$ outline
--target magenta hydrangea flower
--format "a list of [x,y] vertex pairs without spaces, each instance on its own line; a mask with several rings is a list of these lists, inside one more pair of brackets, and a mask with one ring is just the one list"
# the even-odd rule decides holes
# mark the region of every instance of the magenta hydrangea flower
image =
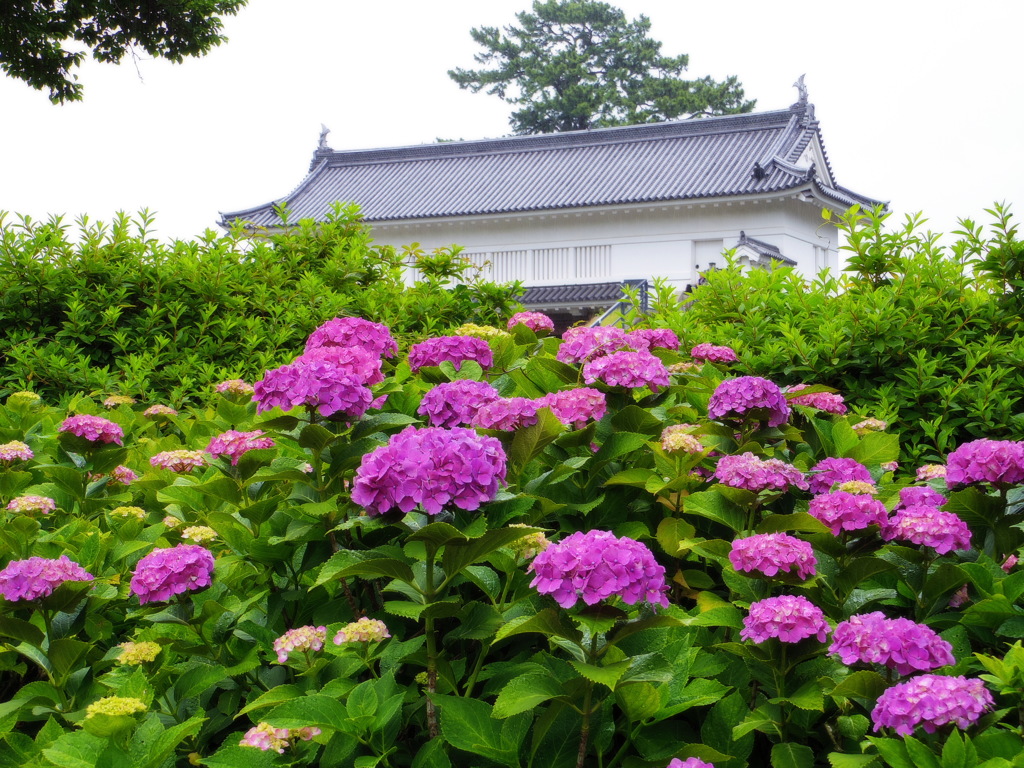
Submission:
[[520,397],[500,398],[484,404],[477,410],[471,426],[487,429],[506,431],[513,431],[520,428],[535,425],[538,421],[537,413],[538,405],[533,399]]
[[639,329],[628,332],[626,338],[628,344],[637,350],[647,350],[661,348],[677,352],[680,346],[680,342],[676,334],[669,329],[660,328],[658,329]]
[[130,582],[131,592],[139,597],[140,603],[169,600],[173,595],[204,588],[211,584],[214,562],[213,554],[203,546],[181,544],[172,548],[155,549],[139,560]]
[[807,579],[815,574],[817,561],[810,543],[784,533],[760,534],[733,540],[729,558],[735,570],[745,572],[758,571],[771,578],[781,572],[796,572],[799,579]]
[[301,405],[315,408],[325,418],[337,414],[349,420],[359,419],[368,408],[372,399],[372,394],[359,378],[349,370],[335,365],[325,360],[311,360],[282,366],[265,372],[264,377],[255,384],[253,399],[258,403],[257,410],[262,413],[276,406],[286,411]]
[[47,514],[56,510],[56,502],[52,498],[33,494],[29,494],[13,498],[6,506],[6,510],[26,514],[36,513]]
[[138,474],[130,468],[124,465],[118,465],[110,474],[110,478],[112,482],[127,486],[139,478]]
[[206,465],[206,460],[202,451],[195,451],[180,449],[161,452],[150,458],[150,462],[152,466],[169,470],[178,473],[189,472],[193,469],[202,467]]
[[347,372],[365,386],[370,387],[383,382],[385,377],[382,371],[381,357],[369,350],[359,347],[324,346],[311,349],[295,359],[292,364],[306,364],[316,361],[325,361]]
[[818,495],[811,499],[808,511],[814,517],[827,525],[834,535],[838,536],[843,531],[862,530],[871,525],[885,526],[888,518],[884,504],[867,494],[852,494],[843,490]]
[[26,443],[19,441],[11,441],[0,445],[0,462],[26,461],[34,458],[34,453]]
[[58,432],[67,432],[94,443],[104,443],[122,445],[123,433],[121,426],[110,420],[101,417],[89,415],[80,415],[66,418],[58,428]]
[[326,627],[309,625],[289,630],[275,640],[272,648],[276,652],[279,663],[287,663],[290,653],[297,651],[304,653],[322,650],[326,639]]
[[629,346],[625,331],[615,326],[599,326],[597,327],[576,327],[568,329],[562,336],[562,342],[556,355],[557,360],[571,364],[580,364],[611,353]]
[[71,581],[81,582],[94,580],[94,576],[64,555],[56,559],[37,557],[11,561],[0,573],[0,593],[6,600],[14,602],[39,599],[48,596],[63,583]]
[[308,338],[305,347],[307,353],[318,348],[331,347],[350,348],[354,347],[366,350],[378,358],[383,357],[392,357],[398,352],[398,345],[392,337],[387,326],[360,318],[353,317],[333,318],[320,326]]
[[742,419],[751,418],[767,422],[769,427],[775,427],[783,424],[789,419],[790,409],[779,387],[769,380],[754,376],[746,376],[723,381],[718,385],[709,402],[709,418],[714,419]]
[[821,609],[802,596],[782,595],[764,599],[750,604],[748,616],[743,619],[744,628],[740,632],[741,639],[750,640],[758,644],[774,637],[785,643],[795,643],[810,637],[816,637],[819,642],[825,642],[829,629]]
[[851,616],[848,620],[838,623],[828,653],[839,656],[843,664],[852,665],[858,662],[881,665],[893,669],[900,675],[932,670],[955,663],[951,644],[943,639],[930,628],[905,618],[888,619],[881,611]]
[[633,388],[648,386],[654,391],[669,384],[669,373],[661,360],[648,352],[619,351],[604,355],[585,363],[583,370],[584,381],[589,385],[599,380],[611,387],[618,386]]
[[576,429],[582,429],[590,420],[597,421],[603,418],[607,410],[607,401],[605,395],[597,389],[585,387],[546,394],[536,400],[538,407],[548,407],[559,421]]
[[735,351],[731,348],[727,346],[718,346],[707,343],[701,343],[692,348],[690,354],[693,359],[703,362],[711,362],[727,364],[737,362],[738,357]]
[[215,458],[226,457],[230,458],[231,464],[236,467],[240,458],[245,453],[252,450],[272,448],[275,444],[274,439],[262,436],[266,434],[261,430],[242,432],[234,430],[229,430],[211,439],[205,451]]
[[535,573],[531,585],[541,594],[550,594],[561,607],[570,609],[581,597],[585,604],[592,605],[615,596],[621,597],[626,604],[632,605],[642,601],[668,608],[667,587],[664,567],[657,563],[649,549],[643,544],[627,537],[617,538],[611,532],[593,530],[585,533],[576,532],[559,542],[551,544],[533,560],[527,571]]
[[715,471],[715,477],[721,482],[728,486],[745,489],[757,493],[764,491],[786,492],[791,486],[805,490],[809,487],[803,473],[796,468],[778,459],[761,459],[749,451],[739,455],[723,456],[719,461]]
[[962,444],[948,455],[946,466],[946,486],[952,489],[980,483],[987,483],[1002,486],[1009,486],[1024,482],[1024,442],[1004,441],[982,439]]
[[898,540],[909,541],[918,545],[931,547],[939,554],[945,554],[954,550],[966,550],[970,548],[971,533],[966,523],[955,513],[942,511],[930,505],[920,504],[901,509],[882,526],[881,535],[885,541]]
[[445,361],[451,362],[456,370],[461,370],[461,364],[465,361],[474,361],[487,370],[493,363],[493,353],[487,342],[480,338],[469,336],[441,336],[427,339],[411,347],[409,354],[409,364],[413,373],[426,366],[436,366]]
[[411,426],[390,438],[389,443],[364,455],[355,477],[351,499],[373,515],[384,514],[396,508],[403,512],[408,512],[420,505],[428,514],[437,514],[450,504],[465,510],[476,510],[481,504],[493,499],[506,475],[506,455],[499,441],[492,437],[479,435],[475,430],[458,427],[450,430],[432,427],[419,429]]
[[939,508],[949,500],[944,495],[927,486],[913,486],[904,488],[899,491],[899,501],[894,509],[897,511],[904,508],[921,505]]
[[919,725],[928,733],[933,733],[939,728],[951,723],[964,730],[978,721],[984,712],[994,706],[993,698],[981,679],[924,674],[888,688],[878,699],[871,715],[875,733],[884,727],[893,728],[898,735],[909,736]]
[[810,471],[810,485],[809,489],[812,494],[818,494],[828,492],[834,485],[852,481],[859,481],[873,484],[874,482],[868,469],[862,464],[853,459],[847,458],[826,458],[812,467]]
[[465,380],[441,383],[434,387],[424,395],[416,413],[427,417],[431,426],[448,428],[471,424],[478,410],[483,406],[500,398],[498,391],[490,383]]
[[[789,398],[790,405],[800,405],[814,408],[827,413],[844,415],[847,411],[843,396],[837,393],[820,392]],[[787,393],[798,392],[808,388],[808,384],[798,384],[788,388]]]
[[705,762],[696,757],[691,757],[684,760],[681,760],[675,757],[665,768],[716,768],[713,764]]
[[507,329],[511,331],[516,325],[521,324],[527,327],[535,333],[550,332],[554,331],[554,324],[551,318],[543,313],[531,311],[525,311],[514,314],[508,322]]

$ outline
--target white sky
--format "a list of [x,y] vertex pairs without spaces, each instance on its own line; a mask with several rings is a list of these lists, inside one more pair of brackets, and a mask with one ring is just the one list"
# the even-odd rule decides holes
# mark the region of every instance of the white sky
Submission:
[[[426,143],[439,137],[473,139],[507,135],[510,106],[492,96],[461,91],[445,73],[456,66],[476,67],[470,27],[508,24],[531,0],[384,0],[373,3],[333,0],[253,0],[225,25],[229,41],[207,56],[176,65],[158,59],[116,66],[89,63],[78,72],[85,87],[84,102],[57,106],[18,80],[0,77],[0,209],[43,218],[53,213],[109,220],[117,210],[156,212],[156,236],[189,239],[216,225],[218,212],[243,209],[286,196],[304,177],[323,122],[332,130],[327,142],[336,150]],[[935,232],[951,231],[962,215],[988,222],[983,210],[997,200],[1008,202],[1024,218],[1024,64],[1018,37],[1024,26],[1024,4],[1018,0],[895,0],[883,6],[762,0],[694,3],[680,0],[613,1],[631,17],[646,13],[665,55],[690,54],[690,77],[737,75],[759,110],[783,109],[796,100],[795,79],[803,72],[838,183],[866,195],[890,201],[896,217],[923,210]]]

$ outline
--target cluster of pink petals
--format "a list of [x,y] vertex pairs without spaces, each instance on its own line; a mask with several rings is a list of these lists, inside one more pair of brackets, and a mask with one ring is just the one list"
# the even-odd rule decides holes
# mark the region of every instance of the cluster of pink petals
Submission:
[[364,616],[344,626],[338,631],[333,639],[334,645],[342,645],[347,643],[366,642],[379,642],[391,637],[387,627],[382,621]]
[[817,561],[812,548],[809,543],[785,533],[771,533],[754,535],[733,541],[729,558],[735,570],[745,572],[758,571],[769,577],[774,576],[781,572],[796,572],[800,579],[807,579],[815,574]]
[[865,529],[871,525],[885,526],[888,519],[885,505],[868,494],[853,494],[843,491],[836,491],[828,493],[820,494],[811,499],[808,510],[811,515],[827,525],[835,536],[844,531],[852,531]]
[[255,384],[253,399],[258,403],[257,410],[262,413],[276,406],[286,411],[298,406],[314,407],[324,417],[340,414],[349,420],[359,419],[368,408],[372,399],[372,393],[351,370],[324,360],[310,360],[282,366],[265,372],[264,377]]
[[923,505],[935,507],[940,507],[947,502],[947,498],[942,494],[927,486],[910,486],[900,490],[899,495],[899,501],[894,509],[897,510],[913,506]]
[[247,731],[239,742],[239,746],[253,747],[265,752],[274,751],[283,754],[285,750],[295,738],[307,741],[322,733],[321,728],[310,726],[294,729],[275,728],[266,722],[262,722]]
[[647,350],[661,348],[677,352],[680,346],[680,342],[676,334],[669,329],[658,328],[660,329],[638,329],[627,333],[627,343],[636,350]]
[[424,395],[418,408],[417,413],[428,417],[431,426],[448,428],[472,424],[477,411],[483,406],[500,398],[498,391],[490,383],[465,380],[441,383],[434,387]]
[[599,326],[597,327],[576,327],[566,330],[562,337],[562,342],[556,355],[558,361],[573,364],[580,364],[625,348],[629,346],[625,331],[615,326]]
[[705,762],[696,757],[691,757],[684,760],[681,760],[675,757],[665,768],[715,768],[713,764]]
[[668,607],[667,590],[664,567],[657,563],[649,549],[643,544],[627,537],[617,538],[611,532],[594,530],[585,533],[577,532],[559,542],[550,545],[533,560],[528,570],[535,574],[531,584],[540,594],[550,594],[561,607],[568,608],[574,606],[580,598],[589,606],[615,596],[621,597],[626,604],[632,605],[642,601]]
[[513,431],[520,428],[535,425],[538,421],[537,412],[539,405],[535,400],[520,397],[500,398],[484,404],[477,411],[471,425],[476,427],[504,431]]
[[216,393],[227,394],[243,396],[252,394],[254,390],[253,386],[241,379],[231,379],[218,383],[215,388]]
[[515,326],[521,324],[525,326],[536,333],[545,332],[552,332],[554,329],[554,324],[551,318],[541,312],[525,311],[514,314],[508,322],[507,329],[511,331]]
[[89,415],[79,415],[65,419],[58,428],[58,432],[68,432],[91,442],[100,442],[104,443],[122,445],[123,433],[121,426],[110,420],[100,417]]
[[286,664],[290,653],[296,651],[305,653],[322,650],[326,639],[326,627],[309,625],[289,630],[275,640],[273,644],[273,649],[277,654],[278,661]]
[[350,348],[354,347],[366,350],[376,357],[392,357],[398,352],[398,345],[392,337],[387,326],[360,318],[347,317],[329,320],[316,329],[307,340],[305,348],[306,353],[318,348],[331,347]]
[[140,603],[169,600],[173,595],[204,588],[211,584],[214,565],[213,555],[204,546],[180,544],[172,548],[155,549],[139,560],[130,582],[131,592],[139,597]]
[[864,465],[851,458],[834,458],[830,457],[819,462],[810,469],[810,493],[815,494],[824,493],[830,490],[834,485],[852,481],[858,481],[875,484],[869,471]]
[[806,491],[808,484],[802,472],[796,468],[778,459],[761,459],[749,451],[739,455],[723,456],[718,463],[714,475],[720,482],[732,487],[745,489],[757,493],[764,491],[786,492],[792,486]]
[[733,418],[754,418],[761,421],[767,421],[769,427],[775,427],[783,424],[789,419],[790,409],[779,387],[769,380],[754,375],[724,380],[718,385],[709,402],[709,415],[710,419]]
[[475,361],[485,370],[493,364],[493,353],[487,342],[480,338],[469,336],[443,336],[430,338],[411,347],[408,359],[412,371],[415,372],[425,366],[439,366],[443,361],[451,362],[456,370],[461,370],[462,363],[466,361]]
[[718,346],[707,343],[702,343],[693,347],[690,352],[692,359],[704,362],[713,362],[726,364],[736,362],[738,357],[734,350],[727,346]]
[[179,414],[177,410],[168,406],[160,404],[156,404],[149,407],[143,411],[143,416],[150,418],[156,418],[164,416],[170,416]]
[[497,438],[480,435],[472,429],[464,428],[443,429],[431,427],[419,429],[411,426],[390,438],[389,443],[364,455],[355,477],[351,499],[373,515],[384,514],[396,508],[406,513],[419,506],[429,514],[437,514],[450,505],[466,510],[477,510],[480,505],[493,499],[506,474],[506,454]]
[[599,380],[611,387],[619,386],[630,388],[650,387],[654,391],[669,384],[669,375],[664,363],[658,358],[646,351],[619,351],[602,356],[587,362],[583,368],[583,377],[587,385]]
[[53,498],[37,495],[30,494],[17,497],[11,500],[6,507],[7,510],[25,514],[37,513],[48,514],[56,510],[56,502]]
[[252,450],[272,448],[275,444],[274,439],[267,437],[263,437],[264,432],[260,430],[245,432],[229,430],[211,439],[205,451],[215,458],[224,457],[229,457],[232,465],[236,467],[240,458],[244,453]]
[[73,581],[91,581],[95,578],[78,564],[68,559],[67,555],[62,555],[57,559],[38,557],[11,561],[0,573],[0,595],[9,601],[35,600],[49,595],[64,582]]
[[955,663],[951,644],[940,637],[931,628],[905,618],[888,619],[881,611],[851,616],[848,620],[838,623],[828,652],[839,656],[843,664],[852,665],[859,662],[880,665],[894,669],[900,676],[919,672],[932,670]]
[[908,541],[917,545],[931,547],[939,554],[946,554],[954,550],[966,550],[970,548],[971,533],[966,523],[955,513],[942,511],[931,505],[919,504],[902,509],[886,522],[881,531],[882,538],[887,541],[895,540]]
[[138,479],[139,475],[132,469],[124,465],[118,465],[110,474],[110,478],[112,482],[127,486]]
[[803,596],[783,595],[764,599],[750,604],[748,616],[743,619],[744,628],[740,632],[741,639],[750,640],[757,644],[774,637],[785,643],[795,643],[810,637],[816,637],[820,643],[826,641],[829,628],[822,611]]
[[[817,409],[826,413],[839,414],[845,414],[847,410],[843,396],[837,393],[818,392],[788,399],[791,405],[800,405]],[[808,384],[798,384],[787,389],[788,393],[798,392],[808,388]]]
[[0,461],[4,462],[25,461],[32,459],[34,457],[34,453],[28,445],[20,441],[12,441],[0,445]]
[[985,483],[1006,486],[1024,483],[1024,441],[1003,441],[980,439],[961,445],[947,456],[945,480],[950,489],[974,484]]
[[196,451],[180,449],[158,453],[149,460],[152,466],[165,469],[178,473],[184,473],[205,466],[206,460],[202,451]]
[[607,410],[607,403],[605,394],[596,389],[584,387],[547,394],[536,400],[538,407],[548,407],[559,421],[576,429],[581,429],[590,421],[599,421],[605,414]]
[[878,699],[871,715],[875,733],[884,727],[893,728],[898,735],[909,736],[919,724],[927,733],[933,733],[939,728],[948,724],[954,724],[961,729],[965,729],[978,721],[984,712],[994,706],[993,698],[981,679],[925,674],[888,688]]
[[691,424],[677,424],[666,427],[661,433],[661,447],[666,453],[675,454],[687,453],[693,455],[701,453],[705,450],[699,438],[690,432],[697,427]]
[[359,347],[324,346],[311,349],[295,359],[292,364],[306,364],[316,361],[325,361],[347,372],[365,386],[370,387],[382,382],[385,378],[382,369],[382,361],[381,357],[366,349]]
[[925,481],[933,479],[941,479],[946,477],[946,469],[945,465],[939,464],[930,464],[928,465],[923,465],[916,470],[916,479],[919,481]]

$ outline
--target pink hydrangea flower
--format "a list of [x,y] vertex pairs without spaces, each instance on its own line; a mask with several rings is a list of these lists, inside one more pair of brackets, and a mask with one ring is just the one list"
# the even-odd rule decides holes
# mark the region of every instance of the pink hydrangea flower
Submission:
[[356,347],[369,351],[377,357],[392,357],[398,352],[398,345],[392,337],[387,326],[360,318],[347,317],[331,319],[320,326],[309,336],[304,351],[309,352],[314,349],[328,347],[339,347],[343,348]]
[[705,448],[698,437],[690,432],[697,427],[691,424],[677,424],[666,427],[661,433],[661,447],[666,453],[675,454],[687,453],[693,455],[704,452]]
[[457,426],[466,426],[472,423],[477,411],[483,406],[500,398],[498,391],[490,383],[465,380],[441,383],[434,387],[424,395],[416,413],[428,417],[431,426],[449,428]]
[[110,474],[111,481],[123,485],[127,486],[139,478],[138,474],[128,467],[124,465],[118,465]]
[[714,419],[741,419],[752,418],[762,421],[767,421],[769,427],[776,427],[786,423],[789,417],[790,409],[779,387],[769,380],[754,375],[725,380],[718,385],[709,402],[709,418]]
[[764,491],[784,492],[793,487],[807,490],[808,484],[803,474],[796,468],[778,459],[761,459],[749,451],[739,455],[723,456],[719,461],[715,471],[715,477],[721,482],[728,486],[745,489],[757,493]]
[[810,485],[809,489],[812,494],[818,494],[828,492],[834,485],[852,481],[859,481],[874,484],[871,474],[865,466],[853,459],[847,458],[826,458],[812,467],[810,471]]
[[593,530],[585,533],[577,532],[559,542],[550,545],[533,560],[527,570],[535,574],[531,584],[541,594],[550,594],[561,607],[568,608],[574,606],[580,598],[589,606],[618,595],[628,606],[644,601],[652,605],[668,606],[665,568],[657,563],[649,549],[643,544],[627,537],[617,538],[611,532]]
[[858,435],[863,436],[872,432],[880,432],[885,430],[889,424],[885,421],[874,418],[867,418],[852,426],[853,431]]
[[122,445],[123,433],[121,426],[110,420],[100,417],[89,415],[80,415],[66,418],[58,428],[58,432],[67,432],[94,443],[104,443]]
[[661,328],[657,329],[639,329],[627,333],[627,343],[637,350],[647,350],[661,348],[676,351],[680,348],[680,342],[676,334],[669,329]]
[[241,379],[231,379],[218,383],[215,388],[215,391],[220,394],[243,396],[252,395],[254,391],[254,387]]
[[234,430],[229,430],[211,439],[205,451],[215,458],[224,457],[229,457],[233,466],[237,466],[240,457],[245,453],[252,450],[272,448],[275,444],[274,439],[267,437],[263,437],[264,433],[261,429],[248,432],[242,432]]
[[603,418],[607,410],[607,403],[605,394],[596,389],[584,387],[547,394],[536,400],[538,407],[548,407],[559,421],[576,429],[581,429],[590,421],[598,421]]
[[1000,567],[1004,572],[1008,573],[1018,564],[1019,560],[1018,556],[1015,554],[1011,554],[1006,557],[1004,561]]
[[814,517],[827,525],[834,535],[838,536],[843,531],[852,531],[864,529],[871,525],[885,526],[888,519],[886,510],[883,503],[866,494],[852,494],[842,490],[818,495],[811,499],[808,512]]
[[946,497],[938,492],[927,486],[911,486],[899,490],[899,501],[894,509],[899,510],[907,507],[923,505],[925,506],[940,507],[948,501]]
[[247,731],[239,742],[239,746],[253,747],[263,751],[274,751],[283,754],[290,743],[288,739],[290,730],[275,728],[266,722],[262,722]]
[[143,416],[150,418],[155,418],[165,416],[177,415],[178,411],[168,406],[160,404],[156,404],[149,407],[143,411]]
[[194,451],[181,449],[158,453],[149,460],[152,466],[165,469],[178,473],[184,473],[203,466],[207,463],[202,451]]
[[554,328],[554,324],[550,317],[540,312],[526,311],[514,314],[508,322],[507,329],[511,331],[516,325],[520,324],[524,325],[535,333],[548,332],[553,332]]
[[64,582],[73,581],[91,581],[95,578],[78,564],[72,561],[64,554],[56,559],[37,557],[11,561],[0,573],[0,595],[11,602],[40,599],[49,595]]
[[878,699],[871,715],[875,733],[884,727],[893,728],[898,735],[909,736],[919,725],[928,733],[933,733],[939,728],[951,723],[963,730],[977,722],[986,710],[994,706],[993,698],[981,679],[924,674],[888,688]]
[[946,469],[945,465],[939,464],[932,464],[919,467],[916,472],[916,477],[918,481],[925,481],[933,479],[938,479],[945,478],[946,474]]
[[409,354],[409,364],[413,373],[426,366],[436,366],[445,361],[451,362],[456,370],[461,370],[461,366],[464,361],[475,361],[485,370],[493,364],[493,352],[485,340],[470,336],[441,336],[427,339],[411,347]]
[[[847,410],[842,394],[821,392],[798,396],[793,398],[789,398],[790,405],[800,405],[814,408],[827,413],[836,414],[845,414]],[[788,388],[788,393],[798,392],[808,388],[808,384],[798,384]]]
[[690,354],[693,359],[703,362],[712,362],[726,364],[737,362],[738,357],[733,349],[727,346],[718,346],[707,343],[701,343],[692,348]]
[[615,326],[600,326],[596,327],[576,327],[568,329],[562,336],[562,342],[556,355],[556,360],[571,364],[580,364],[611,353],[629,346],[625,331]]
[[850,665],[860,662],[885,666],[894,669],[900,676],[934,669],[955,663],[951,644],[943,639],[930,628],[905,618],[888,619],[881,611],[851,616],[848,620],[838,623],[828,653],[839,656],[843,664]]
[[131,592],[139,597],[140,603],[169,600],[173,595],[204,588],[211,584],[214,565],[213,555],[204,546],[180,544],[172,548],[155,549],[138,561],[130,583]]
[[1009,486],[1024,482],[1024,442],[1004,441],[981,439],[963,444],[947,456],[945,483],[952,489],[974,484],[987,483],[1002,486]]
[[820,643],[826,641],[829,628],[820,609],[803,596],[782,595],[764,599],[750,604],[748,616],[743,619],[744,628],[740,633],[741,639],[749,640],[759,644],[773,637],[787,643],[795,643],[810,637],[816,637]]
[[6,507],[7,510],[24,514],[31,514],[35,513],[48,514],[56,510],[56,503],[53,498],[30,494],[14,498],[10,501]]
[[480,505],[493,499],[506,475],[506,456],[500,442],[492,437],[479,435],[475,430],[458,427],[450,430],[432,427],[420,429],[411,426],[390,438],[389,443],[364,455],[355,477],[351,499],[373,515],[380,515],[397,508],[404,513],[420,506],[429,514],[437,514],[450,505],[466,510],[477,510]]
[[385,377],[383,373],[381,357],[370,350],[360,347],[323,346],[311,349],[295,359],[292,364],[305,364],[317,361],[325,361],[347,372],[365,386],[371,387],[384,381]]
[[335,645],[342,645],[347,643],[366,642],[379,642],[391,637],[387,627],[384,622],[364,616],[342,627],[336,634],[333,640]]
[[299,406],[315,407],[322,416],[327,417],[338,414],[349,420],[359,419],[366,411],[372,399],[372,394],[355,373],[325,360],[307,360],[266,371],[263,378],[255,384],[253,398],[258,403],[257,410],[262,413],[276,406],[286,411]]
[[675,757],[665,768],[716,768],[713,764],[705,762],[696,757],[691,757],[684,760],[681,760]]
[[275,640],[273,644],[273,649],[277,654],[278,661],[282,664],[288,662],[289,654],[296,651],[304,653],[321,650],[326,640],[326,626],[317,627],[309,625],[289,630]]
[[587,385],[599,380],[611,387],[620,386],[628,388],[637,388],[648,386],[654,391],[669,384],[668,372],[661,360],[647,352],[618,351],[602,356],[585,363],[583,369],[583,377]]
[[930,505],[921,504],[900,509],[882,528],[881,535],[885,541],[898,540],[909,541],[918,545],[931,547],[939,554],[945,554],[954,550],[966,550],[970,548],[971,533],[965,522],[954,513],[942,511]]
[[484,404],[477,410],[472,422],[472,426],[487,429],[506,431],[513,431],[520,428],[535,425],[538,421],[537,413],[538,405],[533,399],[519,397],[500,398]]
[[796,572],[799,579],[807,579],[815,574],[817,561],[810,543],[784,533],[760,534],[734,540],[728,557],[735,570],[745,572],[758,571],[771,578],[781,572]]
[[28,445],[20,441],[11,441],[0,445],[0,462],[28,461],[34,457],[34,453]]

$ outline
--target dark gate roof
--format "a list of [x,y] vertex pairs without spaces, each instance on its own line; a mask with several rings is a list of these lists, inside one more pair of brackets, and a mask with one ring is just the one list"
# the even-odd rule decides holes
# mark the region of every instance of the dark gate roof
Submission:
[[[323,219],[335,202],[356,202],[368,222],[380,222],[552,210],[611,205],[768,194],[811,187],[827,200],[846,207],[858,203],[870,206],[878,202],[836,185],[811,104],[802,100],[786,110],[571,132],[367,150],[335,151],[324,145],[315,152],[309,174],[290,195],[250,209],[221,214],[225,227],[237,219],[259,228],[282,225],[274,206],[287,204],[290,222],[305,218]],[[805,148],[816,139],[821,145],[825,168],[797,164]]]

